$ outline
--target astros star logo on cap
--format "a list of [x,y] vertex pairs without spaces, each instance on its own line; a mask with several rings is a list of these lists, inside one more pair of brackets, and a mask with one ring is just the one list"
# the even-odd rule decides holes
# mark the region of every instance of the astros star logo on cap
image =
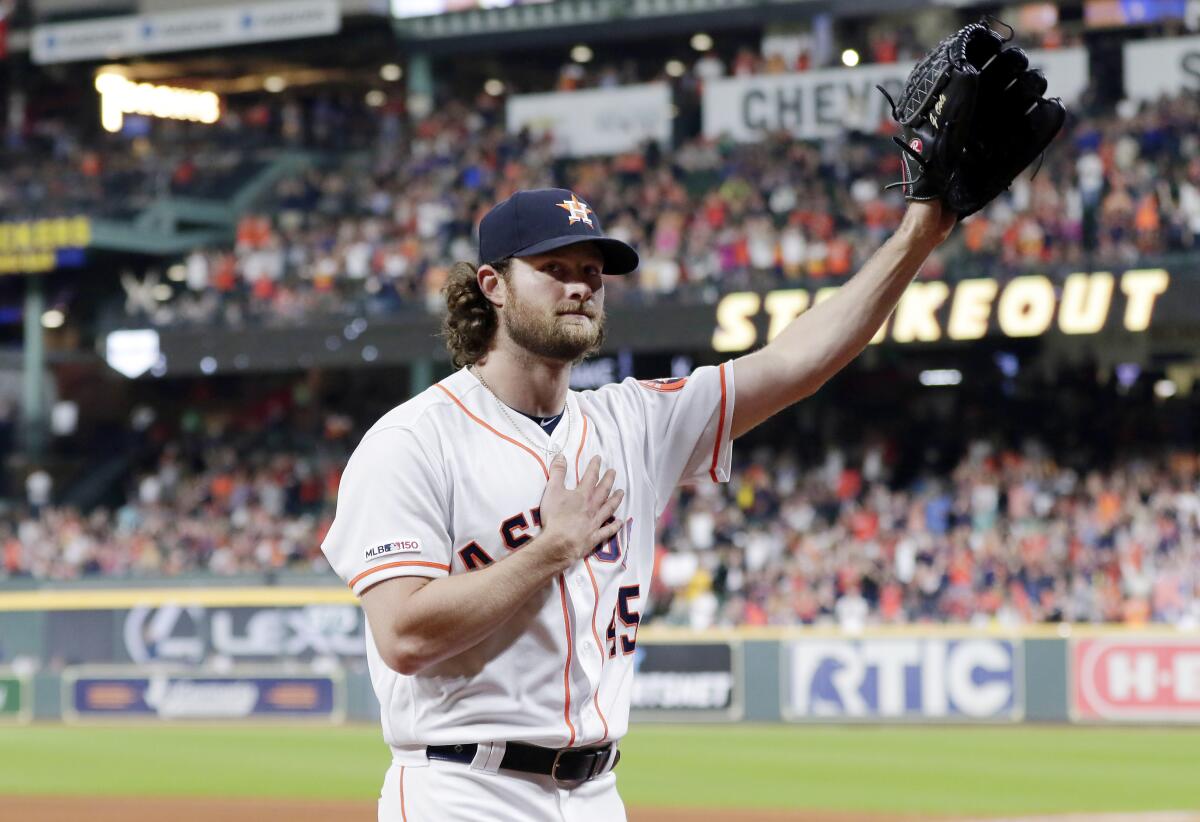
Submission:
[[570,217],[569,225],[582,221],[591,228],[594,225],[588,216],[592,211],[588,205],[577,198],[573,193],[571,199],[555,204],[569,212]]

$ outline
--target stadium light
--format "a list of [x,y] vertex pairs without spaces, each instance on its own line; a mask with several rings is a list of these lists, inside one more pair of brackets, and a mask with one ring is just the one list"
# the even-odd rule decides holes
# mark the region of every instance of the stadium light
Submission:
[[680,77],[685,73],[686,69],[684,63],[678,60],[671,60],[666,63],[665,70],[668,75],[672,77]]
[[263,80],[263,87],[267,92],[274,93],[282,92],[287,86],[287,81],[282,77],[278,75],[270,75]]
[[929,387],[935,387],[959,385],[962,380],[962,372],[956,369],[933,369],[920,372],[919,377],[919,381],[921,385]]
[[594,54],[591,48],[584,44],[580,44],[575,46],[571,49],[570,56],[573,61],[581,64],[590,62],[593,58]]
[[56,329],[61,327],[65,321],[65,315],[60,309],[49,309],[42,314],[41,322],[43,327],[49,329]]
[[505,91],[505,84],[500,80],[495,78],[491,78],[484,83],[484,91],[489,95],[495,97],[501,96]]
[[390,63],[383,65],[380,69],[380,75],[382,79],[388,82],[394,82],[400,80],[403,75],[403,71],[399,65]]
[[701,32],[693,35],[690,41],[691,48],[699,52],[705,52],[713,48],[714,42],[712,37],[705,33]]
[[854,67],[858,65],[860,61],[860,54],[854,49],[847,48],[841,53],[841,59],[844,66],[849,67]]

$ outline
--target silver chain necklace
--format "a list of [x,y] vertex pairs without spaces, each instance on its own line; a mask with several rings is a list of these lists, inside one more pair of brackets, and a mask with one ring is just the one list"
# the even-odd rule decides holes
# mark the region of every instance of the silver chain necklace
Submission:
[[[470,370],[492,397],[501,411],[517,434],[536,450],[545,452],[547,463],[562,451],[562,446],[551,442],[549,447],[544,447],[539,445],[526,436],[514,419],[510,414],[507,406],[490,387],[477,367],[473,365]],[[563,441],[564,444],[570,442],[572,418],[569,400],[564,404],[564,415],[566,419],[566,434]]]

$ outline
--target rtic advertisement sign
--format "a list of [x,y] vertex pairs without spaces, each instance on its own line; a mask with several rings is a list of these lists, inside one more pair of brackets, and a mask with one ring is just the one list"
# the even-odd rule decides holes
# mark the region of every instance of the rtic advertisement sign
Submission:
[[152,675],[90,673],[68,669],[63,676],[63,712],[66,719],[95,718],[223,719],[262,718],[310,718],[336,720],[343,715],[341,679],[329,676],[261,676],[188,674]]
[[1200,722],[1200,638],[1186,639],[1078,639],[1072,643],[1072,718],[1084,721]]
[[703,643],[653,643],[642,640],[635,651],[632,708],[643,718],[666,718],[670,715],[696,716],[702,714],[709,719],[736,718],[741,714],[741,695],[735,668],[740,669],[734,647],[726,642]]
[[883,639],[794,641],[784,646],[784,668],[787,681],[782,712],[787,719],[813,721],[884,720],[1016,721],[1023,715],[1019,644],[1011,641],[987,638],[939,639]]
[[132,609],[125,614],[122,629],[123,645],[129,661],[140,663],[158,661],[201,663],[214,656],[223,656],[235,661],[260,661],[322,657],[359,657],[365,654],[364,624],[361,609],[353,605],[311,605],[291,608],[275,607],[206,608],[201,606],[166,605],[159,607],[141,607]]

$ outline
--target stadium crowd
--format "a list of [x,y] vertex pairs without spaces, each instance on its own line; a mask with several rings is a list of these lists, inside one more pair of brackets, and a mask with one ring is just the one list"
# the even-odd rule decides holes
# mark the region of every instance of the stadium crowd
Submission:
[[789,457],[761,454],[742,467],[729,485],[700,487],[682,494],[667,516],[655,594],[660,619],[694,627],[835,622],[845,628],[918,621],[1016,624],[1045,622],[1200,623],[1200,460],[1196,454],[1172,454],[1160,461],[1129,460],[1108,471],[1077,472],[1059,465],[1036,448],[1026,452],[1000,451],[981,441],[974,443],[950,475],[927,477],[901,488],[888,485],[885,448],[869,450],[859,465],[848,464],[836,450],[820,465],[802,466]]
[[[1175,452],[1156,460],[1127,459],[1106,470],[1075,472],[1035,446],[1012,452],[975,440],[952,471],[894,484],[888,447],[874,445],[852,460],[836,449],[812,465],[776,449],[739,453],[731,483],[684,489],[670,505],[661,525],[651,620],[690,626],[836,624],[852,629],[869,624],[916,622],[1095,622],[1200,624],[1200,454]],[[88,513],[47,505],[15,511],[0,520],[1,575],[55,580],[94,576],[229,575],[278,571],[328,573],[319,545],[333,517],[339,475],[349,446],[348,421],[331,420],[321,449],[299,452],[239,451],[231,446],[192,449],[168,446],[156,465],[136,476],[125,504]]]
[[[171,270],[175,296],[147,311],[152,322],[288,324],[316,316],[377,317],[414,307],[438,310],[440,287],[453,260],[474,258],[473,227],[489,206],[518,188],[560,185],[577,190],[604,219],[606,230],[640,248],[644,262],[637,276],[610,283],[611,300],[708,299],[716,289],[839,281],[851,274],[895,227],[904,207],[899,193],[883,187],[899,178],[897,153],[884,135],[848,135],[845,140],[810,144],[780,134],[750,145],[694,137],[667,154],[654,147],[613,157],[575,160],[554,157],[549,140],[508,133],[496,121],[498,108],[448,106],[421,123],[408,138],[384,141],[378,150],[283,180],[257,211],[242,218],[234,248],[198,249]],[[1109,267],[1194,248],[1200,243],[1200,142],[1191,126],[1200,115],[1200,99],[1187,95],[1137,107],[1124,103],[1115,111],[1076,117],[1035,178],[1019,180],[1008,194],[968,221],[923,269],[923,277],[1085,265],[1094,257]]]
[[[566,159],[555,155],[550,139],[504,130],[502,99],[484,93],[471,103],[448,103],[410,127],[396,105],[366,106],[359,100],[279,95],[234,108],[211,130],[176,123],[154,124],[154,137],[125,134],[85,145],[64,126],[42,121],[8,157],[13,172],[0,182],[0,210],[15,216],[142,209],[164,194],[226,197],[274,149],[320,149],[323,159],[281,181],[240,221],[231,247],[197,249],[167,270],[173,296],[152,306],[130,299],[127,312],[159,324],[238,325],[297,324],[319,317],[362,318],[442,308],[441,287],[453,260],[475,258],[474,229],[486,209],[516,189],[558,185],[577,190],[604,220],[607,232],[639,247],[644,261],[640,273],[608,283],[610,301],[710,299],[716,291],[753,286],[836,283],[851,274],[894,228],[902,214],[898,158],[885,130],[813,144],[778,133],[752,145],[690,136],[668,151],[654,145],[610,158]],[[690,626],[836,623],[845,627],[914,621],[1200,623],[1200,453],[1160,451],[1154,460],[1134,456],[1080,471],[1036,446],[1013,451],[979,439],[968,446],[950,469],[900,476],[884,446],[801,458],[795,451],[738,451],[731,483],[683,490],[669,506],[661,526],[650,620]],[[91,577],[329,573],[318,547],[333,517],[340,471],[356,439],[350,420],[332,415],[296,443],[241,447],[232,437],[182,436],[157,448],[151,464],[139,465],[121,502],[84,511],[57,505],[45,472],[31,473],[26,504],[0,514],[0,579],[62,580]],[[1093,256],[1109,269],[1200,246],[1200,97],[1185,96],[1103,110],[1082,104],[1042,168],[961,227],[923,269],[923,278],[1086,265]],[[811,66],[746,51],[727,64],[700,57],[680,83],[691,87],[719,75],[805,69]],[[633,76],[613,68],[582,77],[573,68],[558,79],[560,90],[628,82]],[[878,63],[908,58],[909,43],[877,41],[870,56]]]
[[356,95],[330,93],[305,95],[298,92],[247,100],[227,99],[218,123],[206,127],[172,120],[153,121],[138,115],[128,115],[122,133],[83,135],[77,125],[77,112],[70,109],[60,116],[43,116],[26,120],[21,127],[11,128],[0,156],[7,172],[0,181],[0,211],[7,220],[72,215],[131,218],[166,196],[227,198],[274,152],[285,148],[345,152],[364,148],[379,135],[387,135],[398,120],[392,107],[371,108]]
[[71,579],[93,576],[171,576],[201,572],[223,576],[288,569],[317,572],[328,569],[319,551],[319,539],[331,521],[341,469],[348,454],[340,452],[319,455],[260,451],[244,452],[227,445],[187,459],[177,448],[166,448],[156,468],[139,474],[125,502],[117,507],[100,506],[87,513],[68,507],[37,504],[31,488],[29,505],[0,519],[0,568],[5,576],[41,579]]

